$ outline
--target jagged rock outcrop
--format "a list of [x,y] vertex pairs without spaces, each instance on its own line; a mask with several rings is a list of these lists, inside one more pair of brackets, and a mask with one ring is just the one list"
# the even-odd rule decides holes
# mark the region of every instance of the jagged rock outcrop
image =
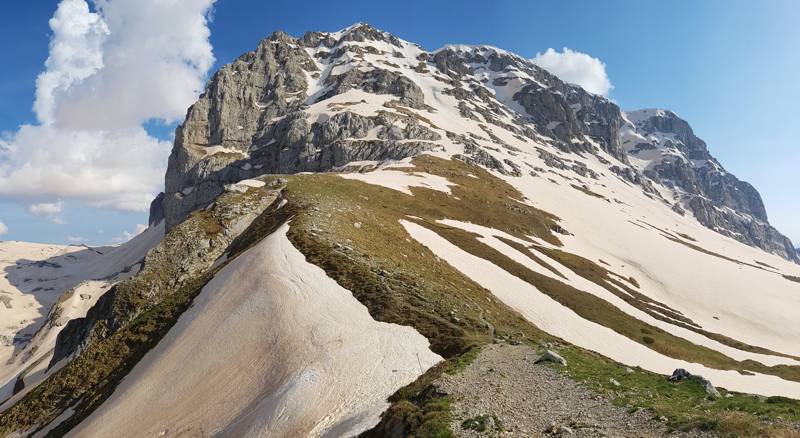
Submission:
[[[516,103],[526,112],[518,117],[519,123],[532,123],[539,134],[555,141],[555,145],[565,151],[593,153],[597,146],[622,162],[626,162],[626,155],[620,144],[619,131],[624,122],[619,107],[606,98],[587,92],[578,86],[567,83],[519,56],[487,46],[469,47],[454,46],[445,48],[436,52],[433,60],[438,70],[456,80],[463,80],[465,76],[475,74],[476,70],[468,65],[484,65],[486,69],[503,76],[497,77],[490,82],[493,87],[505,87],[516,77],[505,75],[519,70],[530,78],[506,103]],[[459,88],[458,93],[471,94],[480,99],[485,99],[486,94],[496,103],[495,97],[488,93],[480,93],[484,88],[473,88],[471,93]]]
[[[496,134],[497,128],[510,132],[518,139],[553,146],[565,154],[592,155],[618,177],[641,188],[650,198],[662,200],[678,214],[690,211],[703,225],[736,239],[793,260],[799,260],[792,244],[769,224],[764,205],[756,189],[725,171],[687,122],[668,110],[645,110],[623,113],[614,102],[565,82],[516,54],[487,46],[447,46],[431,53],[387,33],[361,23],[336,33],[309,32],[298,39],[278,31],[214,75],[197,102],[187,112],[186,120],[177,130],[165,181],[166,190],[151,205],[151,224],[164,218],[170,230],[192,211],[210,204],[227,184],[266,173],[318,172],[344,168],[350,162],[397,160],[428,151],[444,151],[446,141],[463,148],[452,156],[511,176],[526,174],[516,161],[497,157],[493,151],[504,150],[513,156],[520,151]],[[464,120],[481,126],[482,134],[442,131],[422,114],[450,110],[440,95],[455,99],[455,109]],[[540,148],[540,156],[548,167],[595,180],[599,176],[578,161],[561,158]],[[353,89],[362,93],[356,98],[338,98]]]
[[699,375],[693,375],[684,369],[680,368],[674,371],[672,375],[667,379],[671,382],[679,382],[685,380],[693,380],[699,383],[704,389],[709,397],[713,399],[719,399],[721,395],[715,386],[707,379]]
[[544,133],[558,139],[562,148],[567,150],[592,153],[594,146],[584,137],[587,137],[600,145],[603,150],[623,162],[627,161],[619,140],[619,131],[623,123],[619,107],[603,97],[586,92],[582,88],[551,79],[547,85],[532,83],[524,87],[514,97],[539,126],[544,128]]
[[[169,230],[195,209],[206,206],[221,193],[223,185],[265,173],[292,173],[304,171],[325,171],[352,161],[400,159],[433,149],[440,135],[421,125],[416,118],[384,112],[368,117],[349,112],[315,120],[305,109],[316,101],[328,99],[357,87],[368,93],[395,95],[399,104],[413,108],[421,108],[424,100],[420,88],[410,79],[389,70],[373,69],[365,72],[355,67],[338,74],[336,68],[345,64],[354,54],[338,45],[350,41],[380,40],[399,45],[398,38],[365,25],[355,25],[337,39],[321,33],[309,33],[298,39],[281,32],[274,33],[259,44],[255,51],[244,54],[233,63],[225,66],[212,77],[200,98],[187,112],[186,120],[177,130],[165,180],[165,193],[151,207],[151,221],[165,216]],[[306,48],[314,48],[320,61],[313,60]],[[369,132],[379,127],[377,135],[370,138]]]
[[740,180],[725,170],[722,166],[710,153],[705,142],[697,137],[688,123],[671,111],[656,109],[627,112],[631,127],[623,139],[629,154],[644,160],[646,164],[642,171],[650,178],[666,186],[677,190],[684,206],[691,211],[700,223],[723,234],[753,246],[759,247],[798,262],[797,252],[791,241],[770,225],[761,196],[753,186]]

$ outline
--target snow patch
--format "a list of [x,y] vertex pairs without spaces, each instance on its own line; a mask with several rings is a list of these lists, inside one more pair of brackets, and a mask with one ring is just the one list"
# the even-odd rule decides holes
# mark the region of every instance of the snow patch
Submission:
[[741,375],[736,371],[726,371],[709,368],[702,365],[674,359],[656,352],[619,334],[608,328],[582,318],[571,310],[541,292],[533,286],[486,260],[473,256],[427,228],[408,221],[400,221],[413,238],[430,249],[436,255],[490,291],[498,298],[543,330],[577,346],[598,352],[615,361],[632,366],[637,366],[662,374],[669,375],[677,368],[684,368],[695,374],[700,374],[712,381],[715,385],[730,390],[770,396],[776,395],[800,398],[800,383],[784,380],[775,376],[757,374],[750,376]]
[[422,187],[450,194],[450,186],[456,185],[443,177],[421,172],[411,172],[381,169],[377,169],[369,172],[361,173],[343,173],[338,175],[343,178],[362,181],[369,184],[378,185],[402,192],[412,196],[411,187]]

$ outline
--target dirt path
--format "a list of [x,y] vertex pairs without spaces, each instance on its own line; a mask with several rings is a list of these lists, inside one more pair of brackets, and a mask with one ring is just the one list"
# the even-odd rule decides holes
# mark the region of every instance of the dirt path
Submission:
[[713,436],[696,433],[675,433],[668,435],[666,429],[645,410],[630,415],[624,408],[613,405],[611,401],[584,388],[545,365],[533,363],[538,356],[529,346],[513,346],[505,344],[494,344],[484,348],[475,360],[460,374],[443,376],[437,383],[441,390],[450,395],[453,415],[452,429],[457,435],[466,437],[507,436],[644,437],[661,437],[665,436],[684,437]]

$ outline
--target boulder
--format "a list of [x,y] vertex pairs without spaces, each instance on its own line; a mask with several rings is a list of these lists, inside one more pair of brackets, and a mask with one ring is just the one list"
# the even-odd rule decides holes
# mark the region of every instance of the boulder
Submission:
[[699,375],[693,375],[684,369],[680,368],[674,371],[672,375],[667,378],[671,382],[678,382],[684,380],[693,380],[699,382],[704,388],[709,397],[713,399],[717,399],[721,397],[721,394],[709,380]]
[[534,363],[550,362],[559,364],[563,366],[568,365],[565,359],[557,353],[551,350],[546,350]]

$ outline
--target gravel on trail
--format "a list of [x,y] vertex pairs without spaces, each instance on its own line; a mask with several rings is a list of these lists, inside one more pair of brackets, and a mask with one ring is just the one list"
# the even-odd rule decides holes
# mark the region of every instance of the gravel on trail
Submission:
[[458,436],[469,437],[503,436],[546,437],[553,436],[586,437],[707,437],[714,435],[697,431],[669,433],[661,422],[652,418],[652,414],[644,409],[630,414],[625,408],[615,406],[610,399],[587,389],[542,363],[535,364],[538,354],[530,347],[522,345],[494,344],[484,347],[474,361],[460,373],[453,375],[444,374],[436,383],[440,390],[450,396],[453,419],[451,428]]

